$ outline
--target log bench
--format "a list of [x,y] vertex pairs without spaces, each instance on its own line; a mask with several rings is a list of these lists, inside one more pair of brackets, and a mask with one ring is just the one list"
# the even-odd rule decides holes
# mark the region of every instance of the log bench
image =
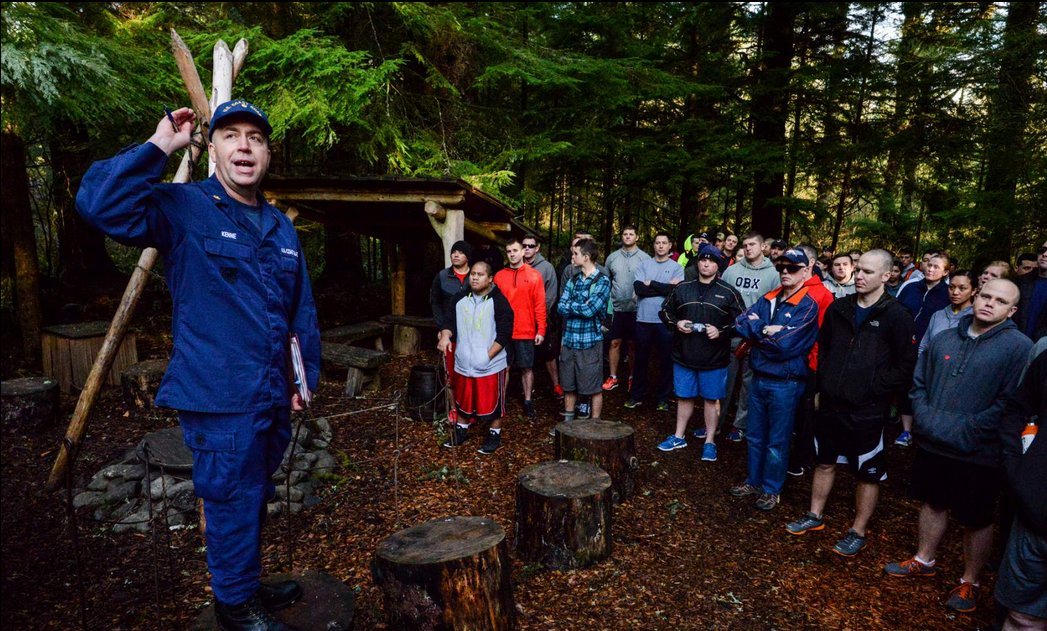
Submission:
[[322,360],[327,363],[348,369],[345,390],[345,397],[357,397],[367,384],[374,389],[380,387],[379,368],[390,359],[389,353],[337,343],[323,343],[322,348]]
[[352,344],[358,342],[370,342],[374,349],[378,351],[384,351],[383,335],[389,330],[388,325],[374,321],[366,321],[359,323],[332,328],[321,332],[321,341],[327,343]]
[[[63,394],[70,394],[83,388],[96,358],[102,347],[110,323],[106,321],[94,321],[84,323],[43,327],[41,337],[43,371],[45,375],[56,379]],[[135,334],[129,330],[125,335],[117,352],[106,382],[111,385],[119,385],[122,372],[138,361]]]
[[429,333],[432,347],[436,345],[436,323],[432,317],[427,317],[400,315],[387,315],[379,318],[380,322],[393,327],[393,353],[398,356],[409,355],[419,352],[424,334]]

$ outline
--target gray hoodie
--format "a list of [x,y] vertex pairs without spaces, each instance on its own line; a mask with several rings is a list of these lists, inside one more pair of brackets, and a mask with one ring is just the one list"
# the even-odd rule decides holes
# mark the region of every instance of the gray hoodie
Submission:
[[934,336],[946,330],[956,328],[960,320],[965,316],[973,313],[973,306],[967,306],[958,313],[954,313],[951,304],[933,314],[929,322],[928,327],[924,335],[919,344],[918,353],[923,354]]
[[999,426],[1006,399],[1015,389],[1032,344],[1009,319],[977,337],[971,337],[968,331],[974,317],[968,314],[960,320],[956,328],[945,331],[931,339],[926,351],[918,358],[911,396],[915,418],[914,433],[921,448],[936,454],[963,461],[990,467],[999,466],[1001,462]]
[[726,269],[721,278],[739,292],[747,309],[752,307],[760,297],[780,286],[780,277],[773,264],[768,258],[764,257],[760,263],[755,266],[743,258]]
[[534,269],[540,273],[543,279],[545,293],[546,309],[546,314],[554,314],[557,302],[558,292],[555,268],[538,252],[528,264]]
[[842,284],[834,279],[831,274],[827,274],[822,281],[823,285],[832,293],[835,299],[840,299],[856,293],[855,274],[852,274],[848,282]]
[[620,248],[608,256],[605,264],[612,284],[611,291],[611,299],[614,311],[619,312],[635,312],[637,308],[635,291],[633,287],[636,271],[640,263],[651,258],[647,253],[638,248],[629,253],[624,248]]

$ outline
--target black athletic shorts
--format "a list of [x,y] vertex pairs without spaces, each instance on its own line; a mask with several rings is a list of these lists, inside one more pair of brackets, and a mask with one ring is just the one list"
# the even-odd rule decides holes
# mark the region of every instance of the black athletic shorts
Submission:
[[626,340],[634,340],[636,336],[636,311],[628,312],[614,311],[608,339],[611,340],[619,339]]
[[1002,489],[1001,469],[962,461],[933,453],[918,447],[912,472],[911,497],[939,510],[949,510],[953,518],[964,527],[976,530],[993,524],[997,499]]
[[817,414],[814,435],[816,464],[847,464],[860,482],[879,483],[887,480],[887,467],[884,444],[885,411],[879,410],[847,411],[831,407]]
[[550,322],[547,328],[546,335],[542,343],[535,348],[535,361],[544,363],[550,360],[555,360],[559,358],[561,347],[561,334],[558,323]]
[[509,366],[525,369],[532,368],[535,360],[535,344],[533,340],[511,340],[509,356]]

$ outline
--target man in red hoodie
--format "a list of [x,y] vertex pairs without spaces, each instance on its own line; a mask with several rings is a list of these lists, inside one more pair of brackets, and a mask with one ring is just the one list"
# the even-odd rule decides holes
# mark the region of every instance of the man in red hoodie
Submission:
[[[793,441],[793,447],[790,451],[790,464],[787,472],[793,476],[802,476],[813,460],[814,452],[814,432],[815,418],[814,401],[817,366],[818,343],[816,341],[808,356],[808,374],[807,387],[797,409]],[[820,330],[826,311],[834,300],[834,295],[827,289],[814,272],[816,260],[814,247],[808,244],[801,244],[796,247],[806,253],[810,261],[811,275],[804,284],[809,296],[815,300],[818,305],[818,325]]]
[[507,299],[514,314],[514,322],[511,346],[509,350],[510,365],[521,368],[524,414],[529,418],[533,418],[535,414],[532,398],[534,378],[533,370],[535,347],[541,344],[546,333],[547,317],[543,276],[524,261],[524,251],[520,238],[510,237],[506,245],[508,265],[495,275],[494,282]]

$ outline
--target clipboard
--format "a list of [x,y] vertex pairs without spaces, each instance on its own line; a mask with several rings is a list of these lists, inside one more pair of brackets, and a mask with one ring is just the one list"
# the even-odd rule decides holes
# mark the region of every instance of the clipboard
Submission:
[[308,386],[306,372],[300,346],[299,340],[297,334],[290,334],[290,344],[291,360],[294,378],[295,387],[304,406],[308,407],[312,398],[312,393]]

